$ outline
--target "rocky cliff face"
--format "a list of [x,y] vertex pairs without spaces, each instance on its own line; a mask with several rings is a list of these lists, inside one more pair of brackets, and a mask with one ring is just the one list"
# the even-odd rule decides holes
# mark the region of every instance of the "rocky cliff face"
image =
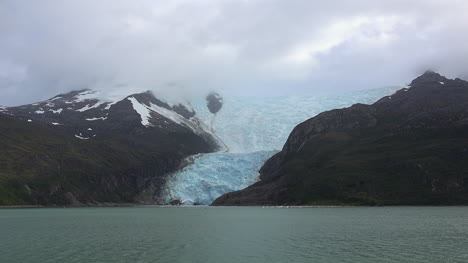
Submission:
[[266,162],[259,172],[261,181],[243,190],[227,194],[217,199],[213,205],[303,205],[326,204],[405,205],[468,204],[468,82],[459,79],[451,80],[432,72],[427,72],[411,82],[409,87],[400,90],[393,95],[385,97],[371,105],[356,104],[348,108],[325,112],[298,125],[292,132],[282,150]]
[[216,141],[210,133],[198,119],[189,104],[171,104],[155,97],[151,92],[135,94],[114,101],[102,98],[97,91],[81,90],[59,95],[46,101],[17,107],[1,108],[0,116],[0,205],[21,204],[75,204],[93,204],[109,202],[153,202],[167,173],[174,171],[182,165],[182,160],[189,155],[214,151],[218,148]]

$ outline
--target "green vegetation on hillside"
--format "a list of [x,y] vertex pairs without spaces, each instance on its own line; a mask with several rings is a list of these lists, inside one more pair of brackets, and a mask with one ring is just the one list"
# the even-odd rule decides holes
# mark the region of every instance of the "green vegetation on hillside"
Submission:
[[117,133],[106,133],[89,140],[83,140],[67,137],[38,122],[30,122],[0,113],[0,205],[18,205],[25,204],[58,205],[86,203],[90,204],[100,202],[136,202],[136,196],[146,189],[152,187],[157,191],[163,177],[167,173],[176,169],[185,156],[201,151],[209,151],[209,147],[201,139],[190,133],[171,133],[155,130],[149,135],[134,136]]

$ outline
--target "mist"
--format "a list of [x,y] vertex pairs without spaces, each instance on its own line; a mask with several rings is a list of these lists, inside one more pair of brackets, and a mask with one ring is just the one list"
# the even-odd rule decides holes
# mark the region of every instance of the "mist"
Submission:
[[0,105],[12,106],[46,99],[62,92],[86,88],[123,93],[148,90],[173,94],[196,95],[215,90],[225,94],[252,96],[310,95],[319,92],[341,92],[406,84],[428,68],[452,78],[467,76],[468,41],[468,2],[455,0],[393,1],[358,0],[354,1],[336,0],[323,3],[305,0],[231,0],[121,1],[111,0],[93,1],[89,0],[75,1],[45,0],[41,1],[3,0],[0,5]]

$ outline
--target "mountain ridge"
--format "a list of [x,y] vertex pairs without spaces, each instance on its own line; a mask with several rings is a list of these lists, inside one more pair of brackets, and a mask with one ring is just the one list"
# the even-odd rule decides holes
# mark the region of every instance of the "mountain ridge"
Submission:
[[181,104],[172,105],[155,97],[151,92],[132,94],[116,101],[104,101],[96,97],[96,91],[85,89],[58,95],[46,101],[15,107],[5,107],[0,114],[0,131],[2,135],[0,145],[3,150],[0,154],[0,205],[32,204],[37,205],[90,205],[98,203],[126,203],[135,202],[154,203],[166,175],[180,168],[185,158],[193,154],[217,151],[218,147],[218,139],[197,119],[193,110]]
[[468,82],[458,79],[451,80],[433,72],[426,72],[411,83],[409,87],[401,89],[391,96],[386,96],[371,105],[357,104],[347,108],[324,112],[296,126],[290,135],[282,150],[267,161],[260,170],[260,181],[246,189],[226,194],[214,201],[213,205],[309,205],[332,204],[387,205],[462,204],[468,203],[468,166],[468,137],[465,133],[468,129]]

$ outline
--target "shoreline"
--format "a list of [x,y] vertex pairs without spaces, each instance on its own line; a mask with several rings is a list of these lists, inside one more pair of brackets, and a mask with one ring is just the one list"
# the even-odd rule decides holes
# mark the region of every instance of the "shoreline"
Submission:
[[185,208],[218,208],[216,207],[223,208],[231,207],[238,208],[357,208],[366,207],[370,208],[387,207],[468,207],[468,203],[467,205],[388,205],[376,206],[354,205],[319,205],[289,206],[285,205],[273,206],[264,206],[260,205],[256,206],[255,205],[249,206],[222,206],[200,205],[166,205],[150,204],[128,203],[100,203],[102,204],[86,205],[78,205],[80,206],[72,205],[18,205],[0,206],[0,209],[20,209],[43,208],[106,208],[129,207],[136,207],[159,208],[178,208],[176,207]]

